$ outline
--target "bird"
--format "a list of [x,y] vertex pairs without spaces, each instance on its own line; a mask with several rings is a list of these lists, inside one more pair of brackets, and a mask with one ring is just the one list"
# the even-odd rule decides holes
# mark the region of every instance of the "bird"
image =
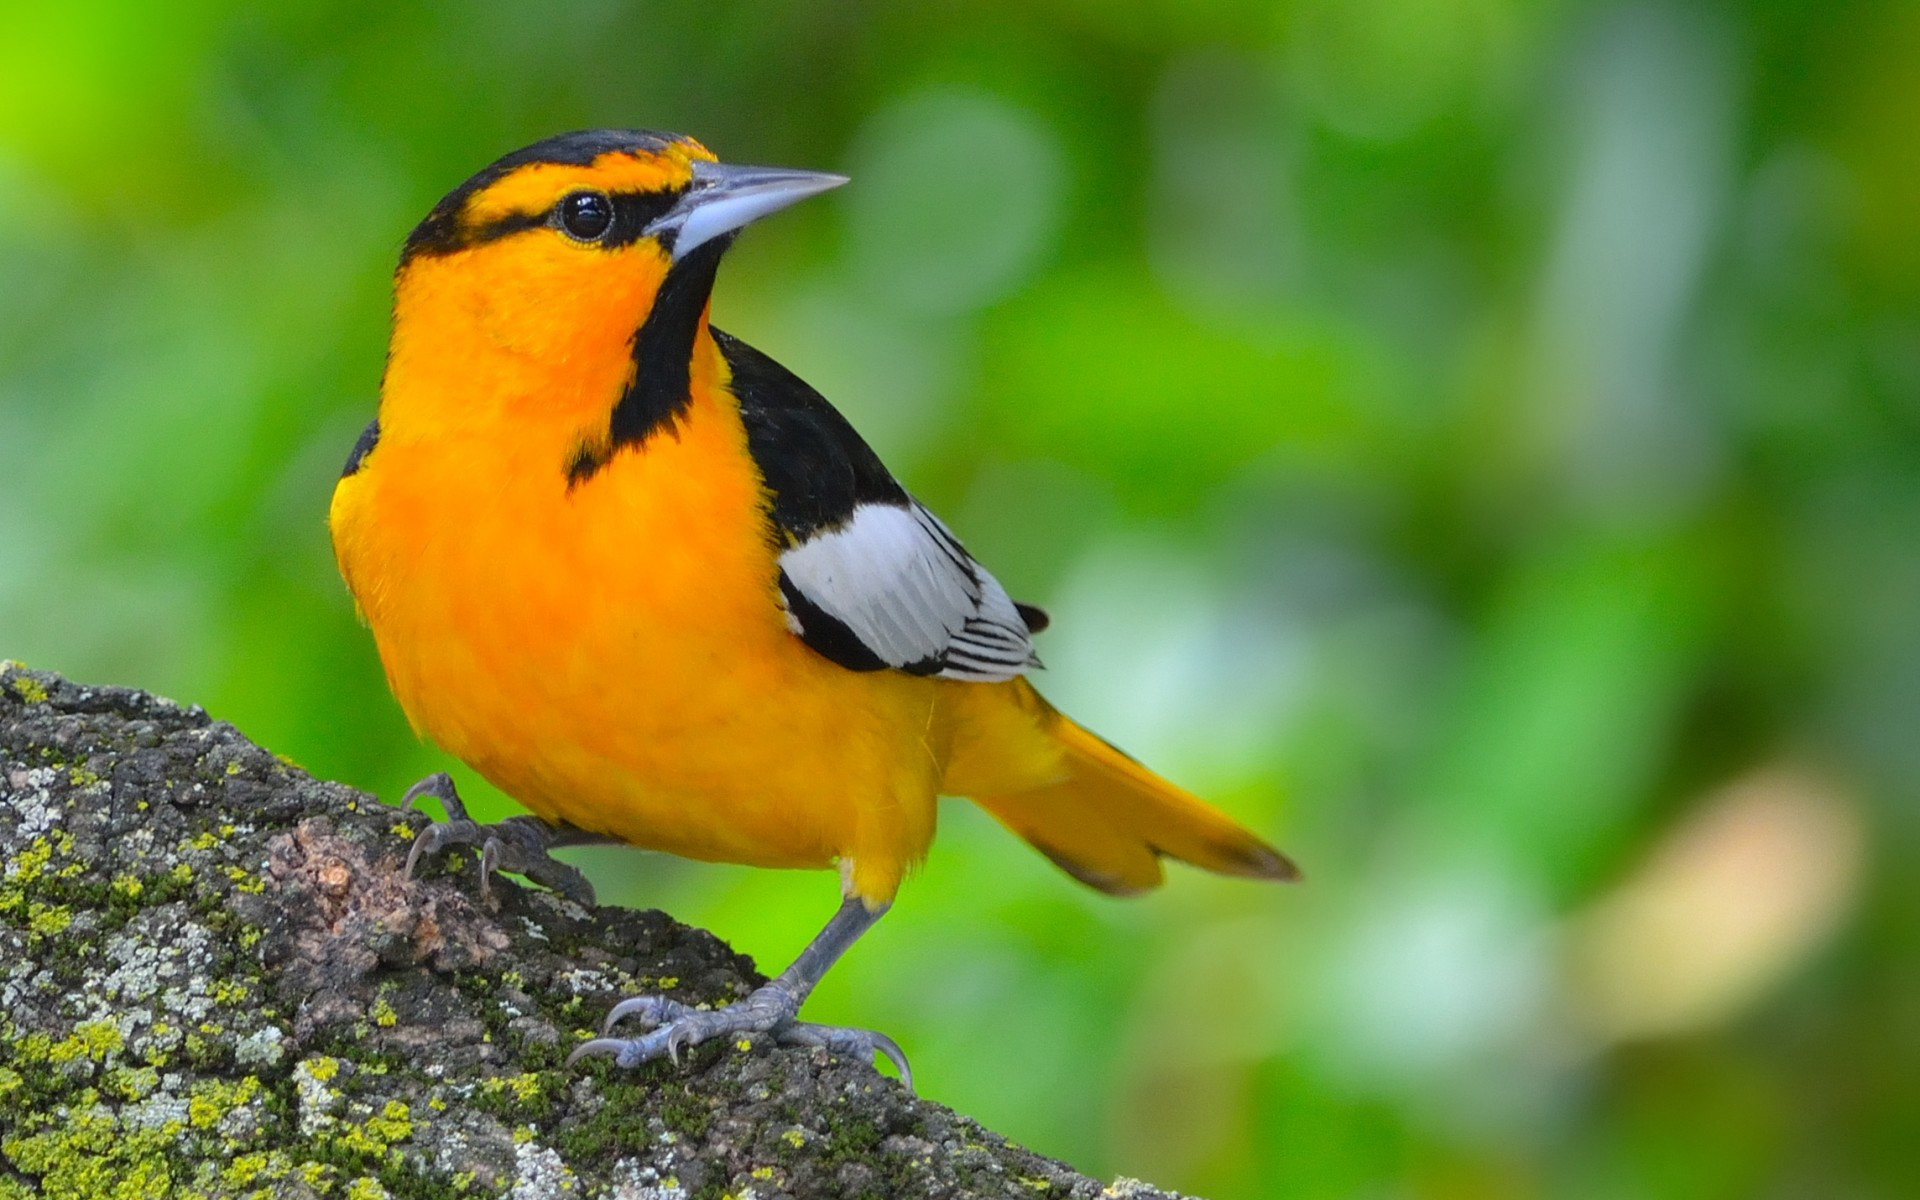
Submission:
[[905,1055],[884,1033],[800,1021],[798,1010],[823,975],[892,905],[904,877],[928,855],[940,796],[968,797],[1083,885],[1121,896],[1158,886],[1164,857],[1255,880],[1295,880],[1297,866],[1258,836],[1061,714],[1031,683],[1045,612],[1015,600],[941,519],[900,484],[848,421],[818,392],[767,355],[708,322],[721,259],[746,225],[849,181],[836,173],[725,164],[687,135],[604,128],[553,136],[501,157],[446,194],[405,238],[394,277],[391,337],[375,417],[351,448],[327,516],[338,568],[375,643],[390,688],[413,728],[529,810],[489,826],[472,821],[445,773],[420,781],[403,801],[438,798],[447,815],[416,838],[405,869],[453,845],[481,848],[481,880],[508,869],[591,905],[592,887],[551,849],[605,841],[712,862],[839,871],[840,906],[787,970],[734,1004],[700,1011],[656,994],[623,999],[573,1057],[606,1055],[628,1068],[716,1038],[755,1034],[873,1061],[886,1055],[912,1086]]

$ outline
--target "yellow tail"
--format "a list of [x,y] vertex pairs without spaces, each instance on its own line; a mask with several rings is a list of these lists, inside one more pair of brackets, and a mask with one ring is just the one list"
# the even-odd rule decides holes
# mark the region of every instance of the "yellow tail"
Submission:
[[[1162,882],[1161,856],[1169,856],[1221,874],[1277,880],[1299,879],[1299,869],[1282,854],[1208,804],[1165,781],[1122,752],[1053,709],[1024,679],[980,689],[994,695],[977,695],[974,717],[963,726],[971,736],[957,738],[946,791],[971,797],[997,819],[1082,883],[1113,895],[1149,890]],[[1036,759],[1035,732],[1045,741],[1054,765],[1040,786],[1006,790],[1006,774],[978,760],[989,755],[999,762]],[[977,711],[985,703],[1001,710],[990,715]]]

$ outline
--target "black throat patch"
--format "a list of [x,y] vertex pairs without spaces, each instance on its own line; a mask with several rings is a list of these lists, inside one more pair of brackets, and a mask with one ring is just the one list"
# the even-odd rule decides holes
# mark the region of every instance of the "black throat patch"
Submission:
[[647,316],[630,341],[635,369],[634,377],[611,411],[606,442],[581,447],[567,466],[569,487],[586,482],[623,447],[640,445],[661,429],[672,430],[691,403],[690,375],[695,336],[712,292],[720,261],[732,237],[725,234],[702,244],[670,267]]

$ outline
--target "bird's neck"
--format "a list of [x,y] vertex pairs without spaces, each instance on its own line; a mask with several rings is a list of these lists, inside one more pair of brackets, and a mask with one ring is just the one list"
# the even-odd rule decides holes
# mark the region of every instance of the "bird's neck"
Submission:
[[726,248],[726,239],[713,239],[672,265],[632,343],[633,377],[614,407],[608,424],[612,451],[638,444],[683,416],[692,401],[693,371],[697,354],[718,354],[707,328],[707,312],[719,262]]
[[[557,345],[501,338],[502,321],[483,303],[455,303],[426,279],[407,280],[396,300],[396,331],[382,388],[381,437],[396,442],[439,441],[467,433],[517,446],[516,456],[554,458],[572,487],[586,481],[617,454],[674,429],[723,374],[720,352],[708,329],[706,310],[723,245],[697,249],[667,271],[637,327],[608,321],[605,309],[585,305],[586,317]],[[514,332],[552,327],[552,322],[515,321],[505,326]]]

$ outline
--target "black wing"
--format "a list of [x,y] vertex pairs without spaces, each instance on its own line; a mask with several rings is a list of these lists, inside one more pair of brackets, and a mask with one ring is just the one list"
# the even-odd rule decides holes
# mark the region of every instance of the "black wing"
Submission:
[[772,496],[770,517],[789,626],[809,647],[842,666],[857,670],[893,669],[945,678],[982,681],[1010,679],[1037,665],[1028,636],[1047,621],[1041,610],[1013,602],[996,579],[975,561],[940,520],[905,491],[855,430],[819,393],[767,356],[716,328],[712,333],[728,363],[746,430],[748,446]]

